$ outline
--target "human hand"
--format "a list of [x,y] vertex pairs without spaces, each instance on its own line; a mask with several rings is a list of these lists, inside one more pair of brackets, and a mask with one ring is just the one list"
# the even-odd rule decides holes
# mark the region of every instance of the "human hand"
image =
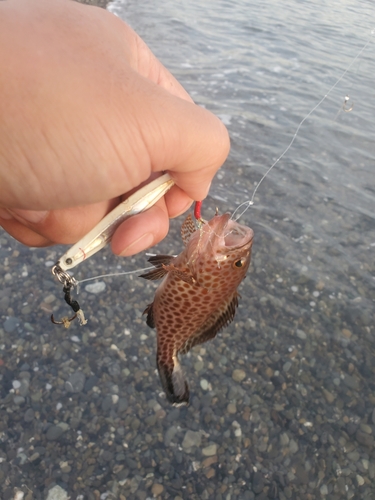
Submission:
[[66,0],[9,0],[0,5],[0,223],[7,232],[26,245],[41,246],[58,243],[71,244],[83,236],[133,189],[156,173],[166,170],[175,178],[176,186],[151,209],[124,222],[117,230],[112,240],[112,249],[116,254],[131,255],[159,242],[168,233],[169,219],[185,211],[194,199],[203,199],[207,194],[212,177],[224,161],[229,151],[229,139],[224,125],[210,112],[195,105],[184,89],[162,65],[130,27],[109,12]]

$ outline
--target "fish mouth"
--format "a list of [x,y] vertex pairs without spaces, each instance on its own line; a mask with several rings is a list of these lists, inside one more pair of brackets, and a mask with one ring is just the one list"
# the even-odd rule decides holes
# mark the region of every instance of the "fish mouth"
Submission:
[[210,236],[211,244],[214,244],[215,241],[219,242],[227,248],[231,249],[236,248],[240,248],[245,246],[251,244],[254,236],[254,233],[252,229],[237,222],[231,219],[231,213],[226,213],[216,218],[212,219],[212,233]]
[[254,233],[252,229],[237,222],[231,219],[231,213],[227,213],[213,217],[208,223],[204,224],[200,231],[196,231],[192,236],[189,242],[187,253],[189,261],[193,261],[203,255],[216,255],[225,254],[229,252],[251,247],[254,235]]
[[[252,242],[254,235],[254,233],[252,229],[245,226],[241,225],[234,221],[230,219],[225,229],[224,240],[225,246],[231,248],[233,247],[240,248]],[[235,224],[233,227],[231,223]]]

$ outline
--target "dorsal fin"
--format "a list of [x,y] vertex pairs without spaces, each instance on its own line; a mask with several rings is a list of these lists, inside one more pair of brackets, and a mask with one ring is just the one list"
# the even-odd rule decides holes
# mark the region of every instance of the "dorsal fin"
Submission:
[[197,228],[191,214],[189,214],[186,218],[181,227],[181,235],[184,245],[186,246],[191,236],[197,229]]
[[233,321],[238,303],[238,293],[235,291],[228,301],[226,302],[208,318],[202,327],[197,331],[195,335],[188,339],[182,348],[178,353],[185,354],[190,351],[191,348],[196,345],[201,344],[215,337],[218,332],[223,328]]
[[161,255],[156,255],[152,256],[148,259],[148,263],[149,262],[156,267],[161,267],[163,263],[164,264],[167,265],[171,263],[171,261],[176,257],[172,255],[159,254]]

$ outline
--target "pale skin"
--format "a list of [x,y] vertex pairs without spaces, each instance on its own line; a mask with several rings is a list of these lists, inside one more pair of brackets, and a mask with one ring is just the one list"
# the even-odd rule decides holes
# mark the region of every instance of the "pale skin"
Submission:
[[129,26],[110,13],[98,8],[79,4],[69,0],[0,0],[0,225],[17,240],[28,246],[45,246],[53,244],[72,244],[82,237],[133,189],[162,171],[169,171],[177,185],[150,210],[123,223],[117,230],[112,241],[112,250],[119,255],[133,255],[159,242],[168,232],[170,218],[183,213],[194,200],[201,200],[207,195],[211,180],[229,153],[229,140],[227,130],[217,117],[194,103],[188,94]]

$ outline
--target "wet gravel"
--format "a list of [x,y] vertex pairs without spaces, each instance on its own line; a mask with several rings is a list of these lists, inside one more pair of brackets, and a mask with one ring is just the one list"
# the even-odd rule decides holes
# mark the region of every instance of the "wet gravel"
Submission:
[[[107,499],[187,498],[206,499],[374,499],[375,459],[374,442],[375,418],[374,373],[375,369],[373,311],[348,316],[348,297],[332,300],[326,287],[268,267],[266,272],[255,248],[251,272],[241,288],[242,299],[235,321],[211,343],[196,347],[182,362],[190,383],[192,398],[189,408],[172,408],[162,393],[155,367],[156,333],[146,326],[142,312],[152,298],[155,285],[133,276],[105,279],[106,287],[87,289],[83,283],[78,298],[89,320],[86,327],[73,323],[70,329],[51,324],[49,317],[52,312],[57,319],[69,312],[63,301],[61,286],[52,279],[50,268],[64,249],[37,250],[24,248],[2,232],[0,240],[2,286],[0,292],[0,362],[1,384],[0,415],[0,497],[5,500],[16,498],[17,492],[28,499]],[[143,266],[145,257],[123,260],[105,252],[81,266],[77,278]],[[175,223],[167,240],[162,245],[162,252],[176,252],[179,222]],[[315,290],[319,292],[317,307],[312,311],[308,305]],[[261,248],[263,236],[260,232],[256,246]]]

